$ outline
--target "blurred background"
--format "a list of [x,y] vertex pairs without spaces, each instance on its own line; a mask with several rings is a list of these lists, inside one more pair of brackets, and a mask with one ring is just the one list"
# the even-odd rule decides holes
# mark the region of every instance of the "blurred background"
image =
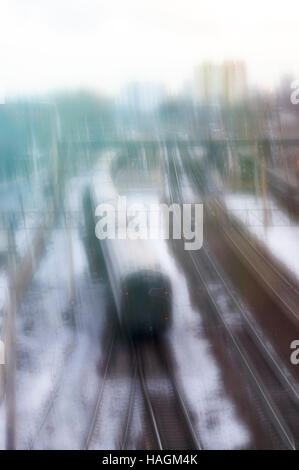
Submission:
[[[299,64],[297,58],[297,1],[288,0],[274,3],[224,1],[84,0],[61,1],[13,0],[0,5],[0,440],[1,449],[182,449],[296,449],[299,444],[299,311],[298,304],[299,282]],[[100,202],[115,201],[124,195],[131,203],[204,204],[204,241],[201,250],[187,252],[182,240],[99,241],[95,235],[95,208]]]

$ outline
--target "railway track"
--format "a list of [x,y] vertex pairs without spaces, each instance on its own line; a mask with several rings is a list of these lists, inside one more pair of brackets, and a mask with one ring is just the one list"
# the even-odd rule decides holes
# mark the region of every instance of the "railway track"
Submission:
[[[220,283],[222,283],[228,296],[231,298],[246,326],[247,330],[276,375],[277,377],[290,393],[295,403],[299,405],[299,394],[298,385],[291,374],[288,374],[284,365],[280,360],[276,352],[272,349],[270,350],[269,342],[265,343],[265,339],[261,334],[260,330],[253,320],[251,319],[246,310],[234,293],[233,289],[229,282],[226,278],[220,267],[214,259],[213,256],[206,247],[202,247],[202,251],[208,260]],[[287,288],[297,295],[299,294],[295,285],[281,273],[278,270],[270,261],[245,235],[240,228],[235,227],[238,232],[243,238],[263,260],[275,275],[281,279]],[[236,245],[227,230],[223,227],[225,235],[232,244]],[[222,207],[218,200],[216,202],[220,208]],[[177,181],[179,181],[177,169],[176,174]],[[279,297],[279,293],[276,290],[275,295]],[[283,304],[283,299],[280,299],[282,306]],[[251,260],[247,261],[252,265]],[[241,251],[238,246],[238,251]]]
[[159,450],[168,449],[184,449],[201,450],[202,446],[196,434],[182,393],[171,371],[170,366],[167,361],[168,353],[164,344],[160,341],[153,341],[142,345],[135,345],[135,351],[137,360],[139,377],[146,405],[149,413],[152,426]]
[[[291,414],[294,410],[293,406],[295,403],[295,416],[298,416],[298,392],[293,383],[289,379],[271,353],[262,342],[262,340],[254,324],[250,322],[240,303],[236,298],[232,290],[207,250],[203,247],[201,250],[200,262],[193,252],[187,252],[198,276],[201,281],[213,310],[217,318],[247,371],[249,377],[259,396],[264,404],[269,416],[285,446],[289,449],[296,449],[299,444],[298,439],[298,426],[296,426],[297,418],[294,425],[296,434],[296,439],[293,432],[284,416],[277,405],[277,401],[272,398],[271,391],[278,385],[275,382],[276,378],[282,387],[286,386],[293,403],[290,407],[287,396],[282,408],[290,410],[288,416],[293,422]],[[233,302],[236,313],[243,321],[246,326],[246,332],[250,334],[250,339],[254,339],[254,346],[258,345],[258,360],[252,360],[251,356],[252,346],[249,346],[248,339],[235,330],[222,311],[221,304],[215,296],[215,290],[211,288],[211,284],[215,284],[215,274],[218,281],[218,291],[220,285],[221,291],[218,293],[222,300],[227,295]],[[174,155],[172,153],[171,157],[177,184],[178,199],[181,200],[180,181]],[[266,385],[263,376],[265,364],[271,366],[272,375],[268,373]],[[174,202],[173,189],[169,183],[171,201]],[[212,277],[208,275],[210,273],[215,273]],[[167,166],[169,175],[169,164]]]
[[[169,449],[201,449],[201,445],[196,435],[182,394],[164,358],[162,343],[145,341],[140,344],[128,339],[128,347],[131,353],[131,368],[132,374],[131,379],[130,394],[123,423],[122,435],[120,441],[120,450],[126,450],[129,440],[136,392],[139,384],[152,437],[153,448],[158,450]],[[104,393],[109,376],[115,344],[115,335],[108,348],[104,370],[100,386],[97,395],[94,408],[82,446],[85,450],[97,447],[97,438],[100,432],[99,426]]]
[[[236,221],[229,219],[235,230],[239,240],[242,241],[242,246],[248,245],[253,251],[262,261],[267,268],[273,280],[273,285],[277,285],[281,281],[282,285],[281,289],[271,287],[265,276],[254,264],[253,260],[247,256],[238,244],[232,237],[229,230],[227,230],[224,223],[221,228],[221,232],[240,257],[251,270],[253,274],[259,277],[275,299],[278,299],[281,310],[281,317],[286,310],[287,314],[282,319],[284,325],[288,324],[289,331],[294,331],[294,326],[298,327],[298,315],[294,312],[297,310],[299,292],[294,280],[288,277],[286,273],[281,272],[262,251],[245,233]],[[226,277],[208,249],[204,246],[202,251],[209,259],[210,263],[216,274],[219,281],[223,283],[225,289],[229,296],[237,306],[239,312],[251,337],[278,379],[288,392],[292,398],[295,404],[299,405],[299,392],[298,383],[296,379],[289,369],[289,364],[287,364],[280,358],[276,342],[277,338],[274,338],[275,347],[262,333],[257,320],[252,318],[236,296],[232,287]],[[287,304],[280,294],[282,288],[291,294],[292,298],[291,304]],[[218,198],[215,202],[221,213],[226,215],[225,220],[229,218]],[[208,209],[212,209],[207,205]]]
[[115,343],[115,334],[113,334],[108,348],[104,371],[101,383],[100,383],[96,397],[95,405],[94,410],[92,413],[90,423],[89,423],[86,435],[83,441],[82,450],[88,450],[92,442],[97,424],[98,417],[103,398],[105,388],[111,362],[112,354]]
[[299,406],[299,396],[298,387],[293,378],[287,375],[282,364],[280,363],[279,359],[273,351],[269,349],[269,346],[265,344],[265,341],[260,331],[254,321],[249,316],[245,308],[235,294],[232,287],[219,266],[217,264],[212,255],[207,248],[203,248],[203,253],[206,259],[208,265],[208,269],[213,271],[215,275],[209,282],[215,282],[215,276],[221,285],[225,295],[227,295],[232,301],[235,307],[237,314],[243,321],[246,329],[265,360],[266,360],[280,382],[287,390],[295,404]]
[[[227,239],[243,261],[260,280],[269,292],[282,308],[290,319],[294,322],[295,326],[298,326],[299,319],[298,306],[299,290],[295,280],[285,272],[278,269],[269,258],[250,238],[239,225],[237,221],[229,217],[229,213],[222,203],[217,198],[215,202],[222,215],[222,220],[224,215],[226,221],[229,220],[232,227],[233,226],[239,238],[239,242],[248,246],[252,249],[253,255],[263,261],[262,269],[257,269],[255,264],[239,246],[226,228],[224,223],[222,223],[221,229]],[[191,178],[197,186],[201,184],[202,174],[201,176],[188,153],[192,168]],[[277,286],[281,282],[283,286],[280,290],[272,286]],[[267,275],[265,275],[264,265],[267,267]],[[269,282],[269,275],[273,282]],[[284,290],[289,295],[284,295]]]
[[50,392],[47,400],[38,420],[38,424],[35,431],[33,436],[29,440],[27,445],[27,449],[30,450],[34,449],[34,446],[37,440],[44,428],[47,422],[49,416],[55,404],[56,399],[62,386],[64,376],[67,365],[70,361],[73,353],[74,353],[76,344],[74,340],[68,347],[65,353],[64,358],[60,366],[59,371]]
[[[232,224],[235,230],[233,238],[230,232],[223,226],[221,228],[225,236],[243,263],[248,266],[254,275],[259,279],[266,289],[275,300],[295,326],[298,327],[299,322],[298,303],[299,295],[297,287],[292,283],[282,274],[273,265],[261,251],[257,249],[249,239],[243,234],[241,230],[237,228],[235,223]],[[248,254],[248,247],[251,247],[251,258]],[[262,263],[255,264],[254,259],[257,261],[262,259]],[[239,242],[235,241],[236,236]]]
[[[283,386],[288,380],[281,369],[271,367],[272,374],[266,371],[268,364],[260,353],[259,347],[256,355],[256,341],[250,344],[251,335],[249,340],[246,330],[237,331],[230,323],[221,310],[221,305],[223,301],[223,295],[219,292],[217,296],[211,289],[207,277],[207,272],[209,268],[209,264],[205,264],[202,257],[199,259],[190,254],[191,259],[203,285],[216,315],[246,369],[249,377],[257,392],[264,404],[266,410],[279,435],[288,449],[295,450],[298,446],[298,429],[296,417],[291,429],[290,424],[293,420],[292,414],[298,415],[298,401],[294,407],[293,405],[295,397],[294,394],[290,395],[285,393]],[[273,391],[278,389],[277,380],[280,382],[280,394],[277,401],[277,396],[274,397]],[[267,375],[267,380],[265,380],[265,371]],[[220,303],[217,297],[222,298]],[[290,404],[290,396],[293,400]],[[235,317],[235,312],[231,312]],[[294,431],[297,433],[295,438]]]

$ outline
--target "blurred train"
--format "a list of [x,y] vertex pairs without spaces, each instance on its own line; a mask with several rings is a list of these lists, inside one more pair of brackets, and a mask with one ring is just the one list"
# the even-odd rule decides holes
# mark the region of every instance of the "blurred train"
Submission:
[[[171,323],[171,285],[167,275],[163,271],[157,255],[150,240],[110,239],[97,240],[103,256],[117,314],[120,325],[131,337],[159,336]],[[87,196],[90,200],[90,207],[94,214],[98,204],[116,201],[116,196],[111,181],[95,181],[88,190]],[[95,216],[94,223],[98,221]]]

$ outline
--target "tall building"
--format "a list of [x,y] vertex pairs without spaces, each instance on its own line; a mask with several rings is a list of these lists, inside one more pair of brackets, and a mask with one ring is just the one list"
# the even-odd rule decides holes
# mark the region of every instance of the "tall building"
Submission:
[[241,61],[226,61],[222,64],[223,84],[223,98],[226,103],[233,104],[239,102],[245,99],[247,92],[247,72],[245,63]]
[[221,70],[220,66],[208,61],[204,62],[195,68],[195,96],[197,100],[203,103],[211,103],[218,102],[221,98]]
[[240,61],[225,61],[220,65],[207,61],[195,68],[195,96],[197,100],[203,103],[215,104],[216,103],[224,103],[233,104],[242,101],[246,98],[247,90],[247,74],[245,62]]

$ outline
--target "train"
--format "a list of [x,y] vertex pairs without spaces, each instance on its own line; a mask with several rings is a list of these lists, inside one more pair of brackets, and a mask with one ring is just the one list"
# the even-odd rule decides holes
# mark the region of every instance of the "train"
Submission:
[[[156,337],[162,334],[171,324],[171,284],[168,276],[162,266],[151,240],[135,239],[112,239],[106,238],[101,240],[95,239],[99,246],[105,266],[118,320],[122,330],[132,338]],[[87,196],[90,202],[90,209],[94,215],[95,227],[98,219],[95,215],[97,205],[102,203],[115,202],[117,193],[108,174],[100,182],[97,176],[87,190]]]

